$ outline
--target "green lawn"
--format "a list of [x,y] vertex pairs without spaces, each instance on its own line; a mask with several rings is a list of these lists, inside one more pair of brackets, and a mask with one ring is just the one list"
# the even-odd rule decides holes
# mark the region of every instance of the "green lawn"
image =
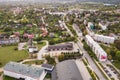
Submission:
[[59,37],[59,34],[57,33],[55,33],[55,37]]
[[0,34],[4,33],[4,31],[3,33],[1,29],[0,31]]
[[34,64],[39,65],[43,64],[44,61],[42,60],[36,60],[32,61],[28,61],[23,64],[31,64],[29,65]]
[[27,58],[28,56],[28,55],[27,51],[23,50],[20,51],[16,50],[17,51],[13,50],[18,46],[6,46],[4,47],[0,47],[0,67],[2,67],[7,63],[10,61],[19,61]]
[[41,42],[37,44],[37,46],[39,50],[44,46],[47,44],[45,42]]
[[4,72],[0,72],[0,77],[3,73]]
[[15,80],[17,79],[13,78],[7,76],[3,76],[3,80]]
[[120,62],[118,61],[113,61],[113,65],[119,69],[120,69]]

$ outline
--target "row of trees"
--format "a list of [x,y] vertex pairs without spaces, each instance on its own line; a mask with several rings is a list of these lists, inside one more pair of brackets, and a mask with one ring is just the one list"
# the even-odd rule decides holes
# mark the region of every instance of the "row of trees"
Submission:
[[50,45],[53,45],[59,43],[71,41],[76,41],[76,38],[74,37],[68,37],[64,38],[60,38],[56,40],[53,38],[54,39],[50,39],[48,40]]
[[87,51],[90,56],[97,60],[99,59],[97,57],[92,50],[87,44],[84,40],[83,43],[84,45],[83,46],[86,51]]
[[61,61],[68,60],[69,59],[73,59],[80,58],[82,55],[78,52],[65,52],[67,53],[62,53],[62,54],[58,56],[58,60]]
[[56,65],[54,64],[56,64],[55,59],[50,56],[51,55],[46,55],[45,58],[46,59],[48,64]]

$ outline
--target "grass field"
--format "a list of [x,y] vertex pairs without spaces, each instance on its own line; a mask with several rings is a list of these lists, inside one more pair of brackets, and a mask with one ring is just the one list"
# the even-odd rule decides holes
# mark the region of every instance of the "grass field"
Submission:
[[37,46],[39,50],[44,46],[47,44],[45,42],[41,42],[37,44]]
[[120,62],[118,61],[114,61],[113,63],[115,67],[118,67],[116,68],[120,69]]
[[28,61],[23,64],[31,64],[29,65],[34,64],[39,65],[43,64],[44,61],[42,60],[36,60],[32,61]]
[[19,51],[17,50],[13,50],[18,46],[7,46],[3,47],[0,47],[0,67],[2,67],[7,63],[10,61],[19,61],[27,58],[28,56],[28,55],[27,51],[23,50]]
[[17,79],[13,78],[7,76],[3,76],[3,80],[15,80]]

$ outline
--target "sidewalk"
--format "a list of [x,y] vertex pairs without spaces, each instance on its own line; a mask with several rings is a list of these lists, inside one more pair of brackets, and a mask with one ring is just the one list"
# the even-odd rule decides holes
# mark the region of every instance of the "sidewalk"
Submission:
[[84,58],[85,56],[88,60],[88,62],[89,62],[91,67],[98,76],[100,79],[101,80],[106,80],[103,74],[102,73],[93,61],[92,59],[87,52],[83,47],[83,45],[81,41],[80,40],[77,42],[80,49],[84,55]]
[[20,62],[22,64],[29,61],[34,61],[39,59],[27,59]]
[[83,63],[81,59],[77,59],[76,62],[76,64],[83,78],[83,80],[88,80],[92,79],[88,71],[87,70],[87,69]]

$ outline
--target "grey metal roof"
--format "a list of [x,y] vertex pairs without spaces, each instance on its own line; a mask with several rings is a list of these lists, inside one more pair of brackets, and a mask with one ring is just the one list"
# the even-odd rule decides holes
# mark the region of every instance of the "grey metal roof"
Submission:
[[42,64],[41,66],[45,68],[52,69],[53,69],[54,66],[49,64]]
[[75,60],[66,60],[68,61],[64,61],[62,62],[57,64],[52,74],[52,80],[83,80],[83,79],[81,75],[75,62]]
[[44,69],[40,67],[40,68],[28,65],[18,63],[14,62],[10,62],[4,66],[4,70],[10,71],[13,72],[20,74],[21,74],[34,78],[39,78],[42,73],[44,70]]
[[48,46],[47,50],[51,49],[55,49],[64,48],[68,48],[72,49],[73,48],[73,44],[71,43],[66,43],[62,44],[52,45]]

